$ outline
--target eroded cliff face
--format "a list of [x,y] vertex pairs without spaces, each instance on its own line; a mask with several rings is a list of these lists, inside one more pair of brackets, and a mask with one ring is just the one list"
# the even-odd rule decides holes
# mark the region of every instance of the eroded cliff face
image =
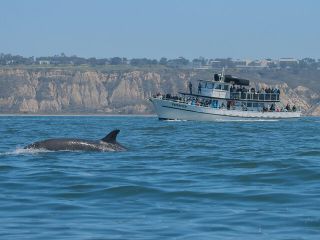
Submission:
[[147,99],[149,97],[156,92],[171,91],[177,92],[178,86],[177,79],[184,80],[180,77],[162,80],[160,73],[135,71],[102,73],[95,71],[83,71],[49,70],[45,71],[41,70],[3,69],[0,72],[0,112],[3,113],[106,113],[151,113],[152,109]]
[[[186,90],[187,82],[195,80],[202,77],[200,73],[193,71],[174,70],[148,71],[113,71],[107,72],[54,69],[41,70],[13,69],[0,69],[0,113],[42,113],[46,114],[73,113],[118,113],[129,114],[133,113],[138,114],[153,113],[153,109],[150,103],[147,99],[155,93],[170,93],[175,94],[182,90]],[[306,113],[314,115],[320,115],[320,107],[316,104],[320,99],[320,95],[316,92],[303,86],[299,86],[292,89],[285,83],[273,84],[281,89],[281,96],[284,103],[296,104]],[[267,83],[259,82],[252,83],[259,87],[268,87]]]

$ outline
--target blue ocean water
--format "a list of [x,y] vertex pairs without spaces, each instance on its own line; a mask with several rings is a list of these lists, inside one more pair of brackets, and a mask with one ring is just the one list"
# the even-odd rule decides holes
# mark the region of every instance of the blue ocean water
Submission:
[[[199,122],[164,122],[152,117],[57,116],[1,116],[0,124],[0,239],[320,239],[320,118],[302,118],[298,120],[264,121]],[[126,152],[61,152],[25,151],[22,147],[32,142],[48,138],[71,137],[99,139],[115,128],[121,129],[117,140],[130,150]]]

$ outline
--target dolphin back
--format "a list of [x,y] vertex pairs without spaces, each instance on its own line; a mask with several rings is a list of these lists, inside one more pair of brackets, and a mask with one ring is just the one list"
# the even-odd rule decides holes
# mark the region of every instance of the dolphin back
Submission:
[[117,142],[116,138],[120,130],[117,129],[112,131],[106,136],[100,140],[97,141],[81,139],[67,138],[53,139],[49,139],[33,143],[25,147],[25,149],[44,149],[52,151],[60,151],[62,150],[77,151],[123,151],[128,150]]
[[101,141],[109,143],[116,143],[116,138],[118,134],[121,131],[118,129],[116,129],[112,131],[107,135],[103,138],[102,137]]
[[100,143],[96,141],[85,140],[81,139],[66,139],[68,138],[62,139],[48,139],[46,140],[33,143],[25,147],[25,149],[44,149],[52,151],[59,151],[63,150],[76,151],[103,151],[103,150]]

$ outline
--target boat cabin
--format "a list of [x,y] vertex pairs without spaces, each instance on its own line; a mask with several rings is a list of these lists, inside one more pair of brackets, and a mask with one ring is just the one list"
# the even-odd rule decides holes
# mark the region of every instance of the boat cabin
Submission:
[[219,98],[223,99],[227,99],[231,98],[230,94],[232,87],[232,86],[236,85],[241,86],[249,86],[249,80],[242,79],[234,77],[230,75],[218,74],[214,74],[214,77],[212,81],[199,80],[198,89],[198,94],[207,97]]
[[225,99],[226,98],[230,98],[230,89],[231,85],[229,83],[221,82],[217,82],[209,81],[199,80],[198,90],[198,94],[206,97],[221,98]]
[[224,76],[220,74],[214,74],[214,80],[210,81],[203,80],[199,80],[198,86],[198,90],[197,94],[203,97],[207,97],[219,99],[225,99],[250,101],[263,102],[279,102],[280,100],[279,98],[280,92],[256,92],[255,90],[247,89],[250,84],[249,80],[239,78],[229,75]]

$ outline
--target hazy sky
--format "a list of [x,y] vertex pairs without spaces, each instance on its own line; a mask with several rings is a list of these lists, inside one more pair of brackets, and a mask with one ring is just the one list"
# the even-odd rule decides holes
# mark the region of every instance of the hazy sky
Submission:
[[245,58],[266,58],[293,57],[300,58],[307,57],[320,58],[320,1],[315,0],[145,0],[0,0],[0,52],[18,54],[25,56],[43,56],[64,53],[68,55],[76,55],[86,57],[111,57],[116,56],[132,58],[137,57],[159,58],[163,56],[170,58],[182,56],[189,58],[193,58],[201,56],[209,58],[222,57]]

